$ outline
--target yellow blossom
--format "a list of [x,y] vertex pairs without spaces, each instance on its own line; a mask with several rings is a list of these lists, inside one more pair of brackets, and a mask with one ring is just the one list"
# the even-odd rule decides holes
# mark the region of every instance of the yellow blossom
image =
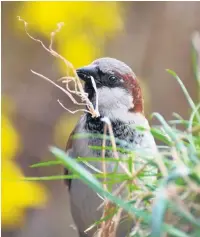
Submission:
[[43,35],[49,40],[50,38],[50,34],[56,27],[57,23],[64,22],[64,26],[55,39],[58,52],[67,58],[76,68],[90,62],[96,58],[102,56],[103,52],[104,43],[107,38],[116,34],[118,30],[122,29],[122,22],[119,7],[119,3],[113,2],[28,2],[24,4],[24,7],[17,12],[23,19],[29,23],[30,30],[38,32]]
[[25,215],[25,211],[27,207],[35,207],[39,205],[43,205],[46,200],[46,195],[44,190],[42,186],[36,183],[32,182],[27,182],[23,181],[24,176],[20,168],[19,168],[14,160],[14,158],[21,145],[19,137],[9,118],[8,114],[3,111],[2,118],[2,172],[1,176],[2,180],[2,224],[4,228],[13,228],[22,224],[24,220]]

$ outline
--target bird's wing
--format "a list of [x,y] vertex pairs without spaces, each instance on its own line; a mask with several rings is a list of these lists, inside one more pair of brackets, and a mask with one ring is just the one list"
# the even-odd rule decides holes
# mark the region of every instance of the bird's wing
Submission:
[[[75,133],[76,127],[75,127],[73,131],[71,133],[67,142],[65,152],[66,150],[67,155],[72,148],[72,142],[73,138],[72,138]],[[68,189],[70,189],[71,183],[71,179],[65,179],[64,181],[65,183],[68,187]],[[64,168],[64,175],[69,175],[70,173],[68,169],[66,168]]]
[[[155,158],[157,155],[157,147],[153,136],[149,130],[142,132],[144,136],[139,145],[139,148],[141,148],[141,151],[146,153],[148,157],[148,159],[155,159]],[[148,165],[145,167],[145,171],[152,175],[143,178],[143,182],[147,182],[149,184],[154,183],[156,179],[156,175],[155,175],[158,171],[156,167],[152,166],[153,165]],[[143,165],[147,163],[148,164],[148,162],[143,155],[142,159],[139,154],[136,161],[138,161],[136,165],[135,163],[135,167],[137,170],[143,167]]]
[[153,152],[153,153],[157,151],[156,143],[155,142],[154,138],[149,130],[150,130],[150,126],[148,121],[143,114],[137,113],[136,115],[135,113],[134,123],[132,124],[136,124],[145,128],[147,130],[138,132],[141,134],[142,134],[142,139],[140,139],[139,146],[143,149],[147,151],[148,150],[150,151],[148,152]]
[[[76,152],[75,151],[74,146],[78,146],[80,149],[81,145],[79,143],[75,145],[75,140],[73,139],[73,135],[75,135],[75,133],[83,131],[84,123],[85,125],[85,120],[86,116],[84,115],[82,116],[81,117],[79,121],[71,133],[67,142],[66,148],[65,150],[68,155],[73,158],[76,158],[78,156]],[[70,190],[71,181],[73,180],[69,179],[65,179],[65,183],[68,187]],[[70,173],[70,172],[66,167],[64,170],[64,175],[69,175]]]

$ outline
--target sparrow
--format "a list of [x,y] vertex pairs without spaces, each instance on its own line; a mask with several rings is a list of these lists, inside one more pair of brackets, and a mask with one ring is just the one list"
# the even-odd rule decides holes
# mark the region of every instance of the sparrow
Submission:
[[[95,118],[91,114],[87,113],[83,114],[70,136],[66,147],[66,151],[69,156],[75,159],[79,157],[97,157],[100,161],[92,162],[92,166],[102,171],[102,151],[91,149],[90,146],[102,146],[102,138],[98,138],[97,136],[78,139],[73,139],[73,135],[88,133],[96,135],[104,133],[104,123],[101,118],[107,117],[110,120],[116,141],[116,145],[120,146],[116,139],[124,140],[127,144],[131,145],[132,149],[139,148],[145,149],[151,152],[156,152],[156,145],[153,137],[149,131],[139,131],[133,126],[141,126],[149,129],[149,124],[144,114],[144,109],[143,96],[139,82],[131,68],[123,62],[113,58],[106,57],[95,60],[90,64],[76,70],[77,74],[80,79],[84,81],[84,89],[93,105],[96,106],[96,94],[90,78],[93,77],[96,85],[98,96],[98,108],[100,116]],[[68,185],[70,199],[71,213],[80,237],[93,237],[96,230],[95,228],[86,233],[85,230],[101,218],[102,214],[102,209],[98,209],[102,202],[101,197],[80,180],[76,179],[69,180],[67,178],[64,182]],[[132,226],[124,220],[118,227],[116,237],[124,237],[129,234]],[[113,171],[115,166],[114,162],[108,162],[106,169],[108,173]],[[105,151],[105,157],[114,157],[111,150]],[[91,172],[95,172],[83,163],[82,165]],[[112,146],[110,141],[106,140],[106,146]],[[119,166],[117,172],[124,172]],[[65,169],[65,174],[69,174],[69,170]],[[119,154],[120,157],[124,156]]]

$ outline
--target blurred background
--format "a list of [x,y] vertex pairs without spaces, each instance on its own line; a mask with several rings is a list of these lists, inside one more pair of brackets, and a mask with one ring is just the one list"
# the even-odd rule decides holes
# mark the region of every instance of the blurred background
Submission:
[[[72,115],[66,112],[57,102],[57,98],[61,100],[67,108],[76,109],[64,93],[49,83],[31,73],[30,68],[56,81],[60,77],[65,75],[65,68],[62,62],[49,55],[40,45],[32,40],[26,35],[23,23],[17,20],[18,15],[29,23],[29,32],[36,37],[42,39],[45,44],[49,45],[50,33],[55,30],[57,22],[64,22],[65,24],[61,31],[56,35],[54,48],[77,67],[87,64],[99,57],[109,56],[123,61],[131,67],[141,82],[145,97],[145,111],[147,118],[153,112],[160,112],[166,119],[170,119],[175,111],[187,119],[189,112],[187,102],[177,82],[164,70],[168,68],[174,70],[181,78],[193,99],[197,101],[196,84],[192,68],[191,51],[191,37],[193,32],[200,29],[200,2],[194,2],[1,2],[2,18],[2,133],[2,233],[3,237],[77,237],[69,211],[67,190],[62,181],[24,182],[23,177],[34,177],[56,175],[62,174],[64,168],[57,166],[42,168],[29,168],[32,164],[42,161],[55,159],[48,150],[48,145],[54,145],[64,149],[69,135],[81,114]],[[157,121],[151,121],[154,125]]]

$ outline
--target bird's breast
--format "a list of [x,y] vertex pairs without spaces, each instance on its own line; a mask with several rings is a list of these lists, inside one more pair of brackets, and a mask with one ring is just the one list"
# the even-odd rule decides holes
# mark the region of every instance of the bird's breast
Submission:
[[[86,163],[82,163],[84,167],[93,173],[99,172],[97,170],[101,172],[103,171],[102,162],[102,137],[99,137],[99,135],[103,135],[104,131],[104,126],[103,122],[99,119],[93,119],[90,117],[84,117],[78,127],[76,133],[88,134],[89,136],[74,140],[73,145],[70,156],[75,158],[79,157],[83,157],[87,158],[96,157],[96,161],[90,162],[90,168]],[[71,208],[72,215],[76,225],[81,233],[96,221],[100,219],[102,214],[102,210],[97,211],[98,206],[102,203],[102,199],[96,193],[80,180],[72,180],[70,192]],[[135,147],[146,147],[152,150],[155,149],[155,143],[153,137],[149,134],[142,132],[138,131],[129,125],[124,123],[120,121],[112,122],[112,129],[114,134],[116,146],[121,150],[118,152],[119,158],[127,158],[127,151],[133,151]],[[110,158],[114,157],[112,146],[112,143],[108,135],[108,139],[106,139],[106,148],[105,157],[109,159]],[[106,162],[106,169],[107,173],[113,172],[115,167],[116,167],[114,162]],[[121,234],[117,235],[117,237],[123,237],[127,234],[123,230]],[[124,173],[123,169],[119,166],[118,167],[117,173]],[[111,188],[116,189],[121,183],[117,183]],[[93,231],[88,234],[89,237],[94,235]],[[91,166],[95,166],[96,170],[91,169]]]

